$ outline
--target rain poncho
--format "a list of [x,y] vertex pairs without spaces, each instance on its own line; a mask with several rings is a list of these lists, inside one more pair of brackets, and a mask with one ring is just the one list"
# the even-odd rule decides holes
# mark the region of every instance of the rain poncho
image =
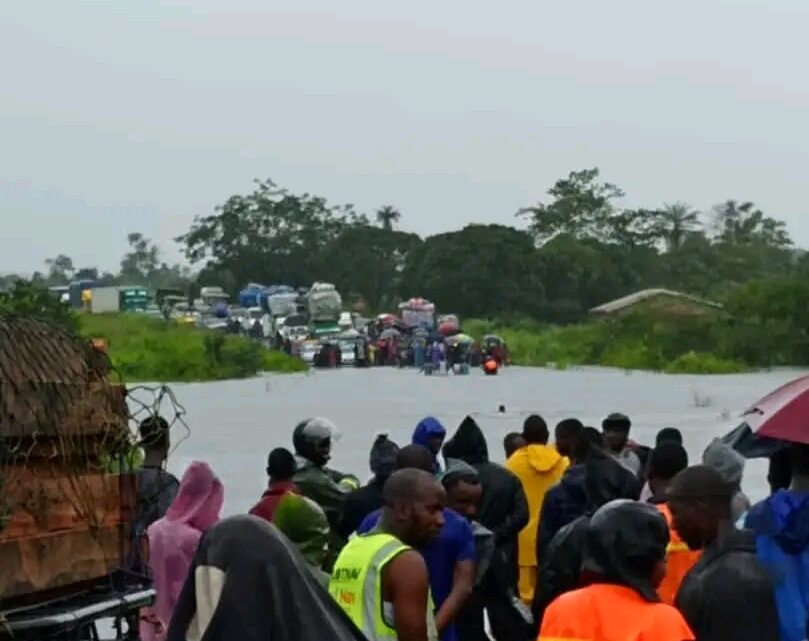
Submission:
[[653,581],[654,568],[665,558],[669,536],[666,521],[655,507],[632,500],[617,500],[604,505],[591,517],[586,527],[586,542],[582,576],[585,587],[562,595],[551,604],[545,614],[539,639],[576,639],[596,641],[610,639],[669,641],[686,641],[694,638],[682,616],[673,607],[660,603]]
[[328,587],[329,575],[323,571],[322,567],[326,559],[329,535],[329,525],[325,514],[321,508],[310,499],[291,493],[287,493],[281,498],[274,512],[273,522],[276,526],[289,540],[295,544],[309,566],[315,577],[324,587]]
[[[224,500],[224,491],[222,483],[206,463],[194,461],[188,468],[182,478],[177,496],[163,517],[148,528],[149,552],[149,563],[156,592],[156,599],[150,613],[165,626],[167,626],[179,596],[199,541],[204,532],[217,523]],[[162,634],[152,625],[144,623],[141,627],[141,638],[146,641],[162,638]]]
[[776,600],[778,609],[782,641],[805,641],[809,625],[809,494],[801,494],[786,490],[780,490],[767,499],[755,505],[747,515],[746,526],[755,532],[758,559],[774,578]]
[[779,623],[772,580],[756,557],[756,543],[752,532],[732,529],[722,540],[718,539],[705,548],[700,559],[684,579],[676,598],[676,606],[680,610],[699,641],[758,641],[779,639]]
[[533,598],[537,564],[536,541],[540,515],[545,495],[549,489],[559,481],[568,465],[568,459],[560,455],[555,447],[538,444],[529,444],[513,454],[507,462],[507,468],[519,478],[527,499],[529,512],[529,521],[519,534],[518,553],[520,596],[529,604]]
[[[442,440],[446,435],[446,431],[440,421],[432,416],[428,416],[423,419],[417,424],[412,437],[412,443],[423,446],[433,452],[430,440],[439,436]],[[440,464],[436,458],[435,465],[436,472],[442,471]]]
[[363,636],[325,589],[312,575],[300,553],[274,526],[257,517],[243,515],[226,519],[217,524],[202,538],[176,608],[166,641],[324,641],[365,641]]

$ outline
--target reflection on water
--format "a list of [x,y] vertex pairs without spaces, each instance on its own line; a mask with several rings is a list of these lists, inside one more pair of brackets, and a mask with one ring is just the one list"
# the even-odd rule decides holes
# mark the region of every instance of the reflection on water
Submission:
[[[470,376],[426,377],[411,370],[392,369],[320,371],[299,375],[269,376],[243,381],[172,385],[180,401],[187,407],[191,435],[176,448],[168,467],[179,476],[192,459],[208,460],[226,484],[226,514],[248,510],[258,498],[266,482],[264,470],[268,451],[277,446],[291,447],[291,432],[297,421],[318,415],[327,416],[339,426],[342,435],[333,452],[333,466],[365,478],[369,475],[368,452],[375,434],[384,430],[401,445],[407,443],[416,423],[428,413],[437,416],[451,433],[467,413],[474,413],[488,437],[491,459],[503,461],[502,438],[508,431],[519,430],[526,415],[534,411],[543,415],[551,426],[563,418],[577,417],[587,424],[599,427],[601,418],[613,410],[629,414],[633,421],[632,438],[649,445],[660,428],[674,425],[682,430],[691,461],[695,463],[710,440],[738,424],[737,416],[752,402],[800,373],[794,370],[727,376],[679,376],[589,368],[564,371],[512,367],[491,378],[474,371]],[[752,460],[746,470],[745,489],[754,501],[767,493],[765,464]],[[506,409],[505,415],[497,412],[501,403]]]

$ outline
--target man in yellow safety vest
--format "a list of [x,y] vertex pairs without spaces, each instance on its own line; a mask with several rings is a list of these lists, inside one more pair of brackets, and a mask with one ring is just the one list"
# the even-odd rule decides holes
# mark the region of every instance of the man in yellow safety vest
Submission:
[[383,491],[384,505],[378,526],[366,535],[355,536],[343,549],[334,566],[328,591],[370,641],[437,641],[437,636],[429,588],[427,568],[423,558],[414,548],[421,546],[438,536],[443,524],[444,490],[434,476],[421,470],[409,468],[397,471],[386,482]]

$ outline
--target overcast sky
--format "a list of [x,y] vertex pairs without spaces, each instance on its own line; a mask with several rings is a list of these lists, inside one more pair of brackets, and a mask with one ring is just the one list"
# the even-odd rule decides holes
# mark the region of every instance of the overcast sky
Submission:
[[770,215],[786,220],[797,243],[809,247],[809,212],[805,202],[809,164],[808,0],[682,0],[670,3],[629,0],[487,2],[442,0],[435,2],[217,0],[92,2],[31,0],[5,3],[0,21],[0,272],[41,270],[45,258],[66,252],[79,265],[116,269],[129,231],[140,231],[158,242],[168,260],[180,257],[172,238],[186,230],[195,214],[207,214],[230,195],[250,191],[254,177],[268,177],[294,191],[308,191],[368,212],[387,203],[402,209],[402,227],[425,235],[476,222],[515,224],[514,211],[539,200],[553,181],[574,169],[600,166],[604,178],[625,188],[628,206],[651,206],[680,199],[702,209],[728,198],[753,200]]

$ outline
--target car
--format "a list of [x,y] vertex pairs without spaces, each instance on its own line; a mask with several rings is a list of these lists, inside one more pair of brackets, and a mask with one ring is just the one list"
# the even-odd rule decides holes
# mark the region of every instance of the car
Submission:
[[316,355],[321,346],[320,342],[316,340],[303,340],[300,345],[300,356],[306,363],[313,363]]
[[353,365],[355,361],[355,353],[356,339],[339,339],[338,343],[341,353],[341,361],[343,365]]

